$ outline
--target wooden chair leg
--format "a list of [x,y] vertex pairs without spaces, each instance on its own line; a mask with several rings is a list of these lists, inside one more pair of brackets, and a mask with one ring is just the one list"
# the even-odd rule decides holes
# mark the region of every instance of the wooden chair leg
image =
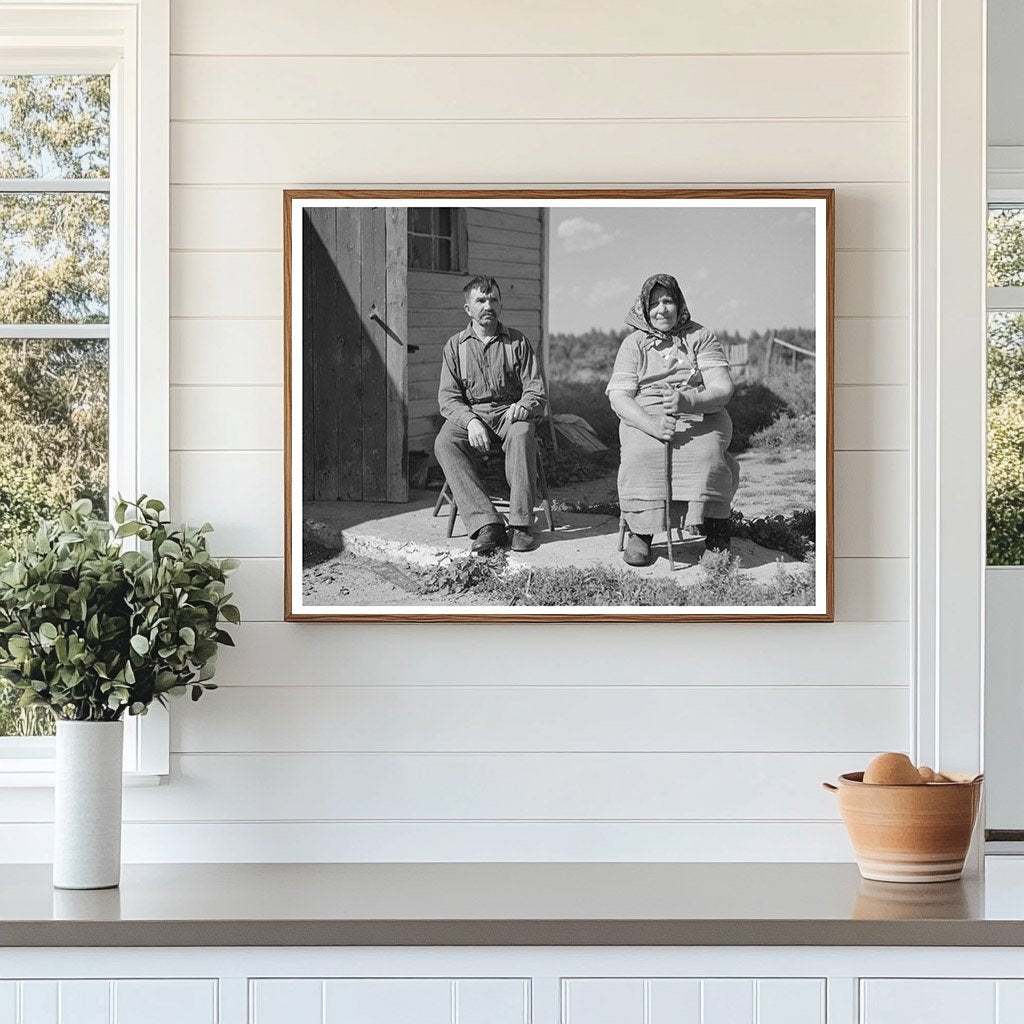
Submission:
[[445,479],[434,506],[433,513],[434,518],[438,517],[444,502],[446,498],[450,500],[451,494],[448,482]]
[[620,552],[624,551],[625,543],[625,536],[627,528],[625,517],[620,513],[618,541],[618,551]]
[[447,537],[450,538],[453,536],[454,529],[458,511],[458,506],[453,494],[450,493],[449,503],[449,510],[447,524]]

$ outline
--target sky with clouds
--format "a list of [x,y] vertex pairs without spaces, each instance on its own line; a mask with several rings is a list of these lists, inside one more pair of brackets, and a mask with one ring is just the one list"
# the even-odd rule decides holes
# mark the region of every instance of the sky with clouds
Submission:
[[592,328],[619,329],[645,278],[660,271],[674,275],[679,282],[693,318],[711,328],[745,333],[770,327],[814,327],[814,213],[805,209],[753,208],[619,208],[603,207],[552,207],[549,262],[549,328],[552,332],[579,333]]

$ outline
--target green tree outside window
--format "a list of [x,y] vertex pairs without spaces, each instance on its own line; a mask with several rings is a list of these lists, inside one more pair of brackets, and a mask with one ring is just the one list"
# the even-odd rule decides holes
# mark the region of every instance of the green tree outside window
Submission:
[[[88,498],[100,516],[106,513],[108,484],[110,121],[110,80],[106,75],[0,75],[0,214],[0,430],[0,545],[79,498]],[[48,718],[17,710],[15,697],[0,683],[0,735],[42,735],[53,731]]]
[[[1024,565],[1024,312],[1010,310],[998,311],[999,297],[996,291],[995,308],[990,300],[987,339],[988,364],[987,369],[987,561],[989,565]],[[987,284],[992,289],[1024,287],[1024,207],[995,207],[990,210],[988,220],[988,255]]]

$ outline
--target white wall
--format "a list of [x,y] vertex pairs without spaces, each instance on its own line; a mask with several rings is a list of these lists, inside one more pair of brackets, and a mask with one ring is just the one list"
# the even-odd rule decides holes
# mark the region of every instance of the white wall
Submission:
[[[911,3],[891,0],[794,0],[783,7],[747,0],[695,5],[594,3],[527,0],[500,14],[464,0],[428,5],[408,0],[381,5],[314,0],[174,0],[172,7],[172,512],[215,522],[217,550],[244,558],[236,590],[246,621],[217,673],[222,689],[174,712],[170,785],[126,793],[126,858],[151,860],[520,859],[850,859],[833,800],[818,783],[910,743],[910,303]],[[384,625],[284,624],[282,615],[282,188],[323,185],[621,184],[833,186],[837,189],[836,470],[836,624]],[[7,820],[46,822],[49,796],[27,790],[11,795]],[[482,122],[499,144],[480,144]]]

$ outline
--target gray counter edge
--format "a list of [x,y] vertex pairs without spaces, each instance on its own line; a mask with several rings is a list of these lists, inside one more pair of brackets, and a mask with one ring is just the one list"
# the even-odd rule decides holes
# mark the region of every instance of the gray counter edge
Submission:
[[0,925],[0,947],[127,947],[450,946],[804,946],[997,947],[1024,946],[1024,921],[922,920],[887,921],[669,920],[574,920],[557,921],[487,920],[369,921],[279,920],[169,921],[82,921],[6,922]]

